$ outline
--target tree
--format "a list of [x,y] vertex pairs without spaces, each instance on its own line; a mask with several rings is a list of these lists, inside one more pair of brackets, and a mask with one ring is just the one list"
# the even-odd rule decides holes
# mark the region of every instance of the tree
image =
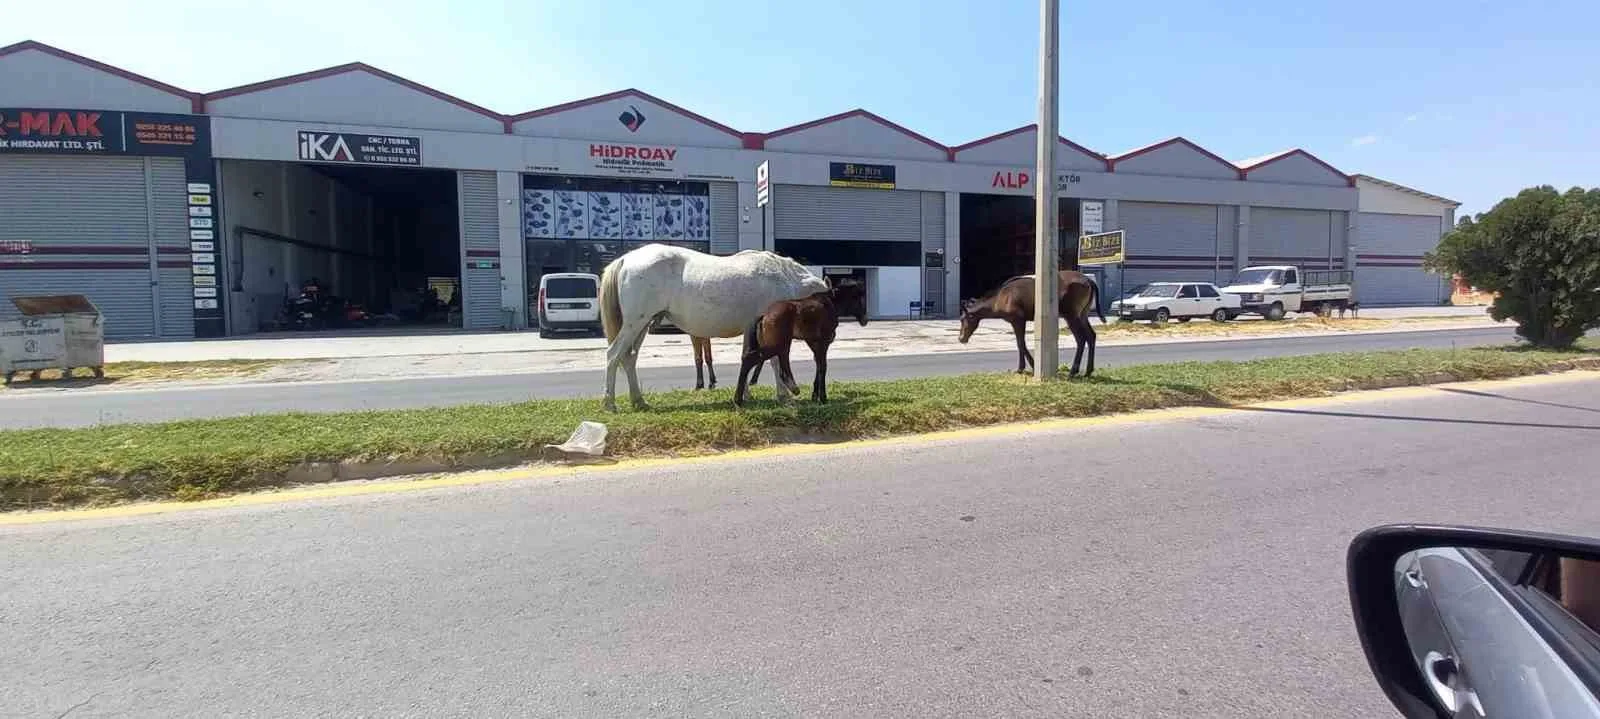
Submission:
[[1428,271],[1461,276],[1469,285],[1497,294],[1489,313],[1497,321],[1512,319],[1518,324],[1517,334],[1538,347],[1568,348],[1588,330],[1600,327],[1600,188],[1585,190],[1576,187],[1563,194],[1548,185],[1523,190],[1473,218],[1464,217],[1423,260]]

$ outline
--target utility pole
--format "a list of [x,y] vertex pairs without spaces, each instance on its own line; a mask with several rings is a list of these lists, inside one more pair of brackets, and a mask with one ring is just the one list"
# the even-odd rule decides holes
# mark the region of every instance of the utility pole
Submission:
[[1058,329],[1058,244],[1055,154],[1058,140],[1059,58],[1059,0],[1041,0],[1037,153],[1035,173],[1036,224],[1035,271],[1035,377],[1041,380],[1057,377],[1059,366]]

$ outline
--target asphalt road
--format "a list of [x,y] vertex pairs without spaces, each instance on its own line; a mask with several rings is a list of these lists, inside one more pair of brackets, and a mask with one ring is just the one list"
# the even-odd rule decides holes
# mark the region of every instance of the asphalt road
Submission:
[[[68,427],[288,412],[331,412],[506,403],[535,399],[599,396],[603,387],[603,373],[595,370],[527,374],[339,382],[271,383],[136,389],[57,389],[0,393],[0,430],[39,427]],[[1514,340],[1512,329],[1484,329],[1282,338],[1166,344],[1105,346],[1097,353],[1097,367],[1196,360],[1238,360],[1309,353],[1506,344]],[[829,379],[842,381],[948,375],[1015,369],[1016,353],[1002,352],[931,354],[833,360],[829,367]],[[639,368],[639,375],[646,392],[693,387],[693,368],[687,361],[683,367]],[[794,354],[796,378],[807,384],[814,369],[803,346]],[[719,381],[729,387],[737,382],[737,365],[718,365]],[[618,374],[618,396],[626,403],[626,378]],[[1071,362],[1070,343],[1063,348],[1064,361]]]
[[1182,420],[1135,420],[1019,433],[871,445],[475,486],[0,529],[0,712],[17,717],[378,716],[387,717],[839,716],[1395,717],[1367,672],[1349,616],[1342,561],[1350,537],[1373,524],[1410,521],[1481,524],[1599,535],[1600,380],[1544,380],[1459,391],[1402,391],[1266,411],[1242,409]]

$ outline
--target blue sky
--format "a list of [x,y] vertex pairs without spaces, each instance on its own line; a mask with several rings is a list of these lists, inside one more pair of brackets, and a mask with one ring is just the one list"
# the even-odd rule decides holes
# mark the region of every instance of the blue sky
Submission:
[[[169,0],[159,3],[73,2],[71,13],[11,11],[0,29],[0,44],[36,39],[193,90],[204,91],[360,60],[501,112],[517,112],[633,86],[742,130],[770,130],[861,106],[945,143],[957,144],[1034,121],[1038,4],[1032,0],[868,0],[629,2],[534,0],[252,2]],[[1600,184],[1591,168],[1600,167],[1600,53],[1591,36],[1600,23],[1600,4],[1589,0],[1547,0],[1535,12],[1501,2],[1414,0],[1208,4],[1176,0],[1085,3],[1063,0],[1061,124],[1065,136],[1111,154],[1180,134],[1232,160],[1300,146],[1348,172],[1368,173],[1456,199],[1474,213],[1529,184]]]

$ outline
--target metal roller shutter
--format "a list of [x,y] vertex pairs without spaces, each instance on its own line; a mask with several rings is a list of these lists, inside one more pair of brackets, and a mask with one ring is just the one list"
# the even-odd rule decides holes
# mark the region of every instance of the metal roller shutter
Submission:
[[[922,192],[922,246],[925,253],[944,251],[946,243],[946,215],[945,194],[941,192]],[[922,284],[922,300],[924,304],[924,315],[932,317],[944,317],[944,300],[945,268],[928,268],[924,259],[924,270]]]
[[712,253],[720,255],[733,254],[739,251],[739,226],[738,187],[737,183],[723,182],[710,182],[710,189],[711,236],[710,249]]
[[1121,228],[1126,232],[1128,255],[1121,280],[1122,292],[1138,285],[1158,281],[1219,281],[1231,274],[1232,258],[1224,255],[1218,241],[1218,206],[1165,203],[1120,202],[1118,211]]
[[[29,243],[29,254],[0,254],[0,295],[85,294],[103,312],[107,338],[149,337],[155,335],[155,303],[151,265],[152,226],[158,219],[149,202],[157,198],[147,179],[145,158],[135,157],[0,156],[0,242]],[[158,199],[156,207],[171,203],[185,213],[181,183],[178,193]],[[15,317],[15,308],[7,301],[0,301],[0,317]]]
[[498,222],[498,190],[496,173],[487,171],[459,171],[458,175],[461,233],[464,261],[462,273],[463,302],[463,327],[469,329],[489,329],[502,327],[501,299],[500,244]]
[[1268,264],[1293,264],[1316,269],[1343,266],[1343,250],[1335,247],[1332,229],[1338,212],[1258,207],[1251,209],[1250,220],[1249,263],[1253,265]]
[[186,172],[183,160],[175,158],[151,158],[152,220],[160,268],[158,272],[159,320],[160,336],[167,338],[192,338],[194,334],[193,282],[188,243],[188,224],[186,204]]
[[923,192],[898,190],[877,190],[798,185],[778,185],[773,189],[774,234],[781,239],[890,241],[923,242]]
[[1358,224],[1357,263],[1357,300],[1365,305],[1435,305],[1448,296],[1449,286],[1440,276],[1425,272],[1421,266],[1422,256],[1436,246],[1443,230],[1442,217],[1372,213],[1361,213]]

